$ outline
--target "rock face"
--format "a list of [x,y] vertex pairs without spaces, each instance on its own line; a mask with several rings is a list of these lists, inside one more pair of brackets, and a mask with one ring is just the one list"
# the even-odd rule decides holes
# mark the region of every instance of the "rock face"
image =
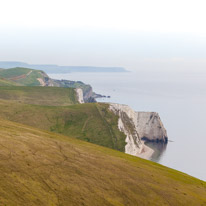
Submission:
[[153,152],[153,150],[145,145],[143,141],[156,141],[167,142],[167,134],[162,123],[158,114],[154,112],[136,112],[129,107],[130,106],[125,105],[110,103],[110,105],[109,109],[119,116],[118,125],[119,128],[126,136],[125,142],[127,143],[125,147],[125,153],[132,154],[130,155],[138,156],[143,158],[148,159],[152,156]]
[[84,103],[83,93],[82,89],[78,88],[76,89],[75,90],[77,95],[78,101],[81,105],[82,104]]
[[137,128],[139,135],[142,140],[149,141],[162,142],[167,143],[168,139],[166,130],[163,125],[159,116],[158,113],[154,112],[136,112],[137,124]]
[[118,125],[120,131],[124,132],[124,133],[126,136],[125,142],[127,143],[125,146],[125,153],[127,153],[133,155],[137,155],[138,152],[139,154],[142,148],[143,144],[140,138],[139,139],[139,135],[137,132],[135,124],[135,112],[125,105],[115,104],[110,104],[110,110],[111,110],[116,114],[119,116]]
[[95,93],[93,91],[91,86],[83,83],[84,82],[79,81],[63,80],[59,80],[51,79],[53,83],[53,86],[59,87],[74,88],[78,88],[82,89],[84,102],[87,103],[92,102],[96,102],[95,97]]
[[45,72],[41,71],[39,71],[42,77],[37,79],[39,82],[41,86],[61,87],[70,88],[76,88],[76,90],[79,102],[80,103],[96,102],[95,99],[95,95],[96,95],[93,91],[91,86],[83,83],[84,82],[79,81],[63,80],[59,80],[51,79]]
[[42,78],[37,78],[38,82],[39,81],[41,86],[55,86],[54,81],[50,78],[49,77],[45,72],[41,71],[40,71],[37,73],[41,74]]
[[88,103],[92,103],[96,102],[94,95],[93,97],[94,93],[92,87],[91,86],[86,88],[85,88],[83,92],[83,94],[84,102]]
[[[94,93],[92,88],[91,86],[80,81],[62,80],[51,79],[45,72],[41,71],[39,71],[42,77],[37,79],[40,83],[41,86],[46,86],[59,87],[74,88],[78,89],[80,95],[81,101],[80,103],[89,103],[96,102],[95,97],[96,99],[98,95],[101,96],[101,95]],[[79,90],[80,88],[81,90],[81,91]],[[81,92],[82,94],[82,95],[80,94]],[[83,100],[82,98],[83,96]]]

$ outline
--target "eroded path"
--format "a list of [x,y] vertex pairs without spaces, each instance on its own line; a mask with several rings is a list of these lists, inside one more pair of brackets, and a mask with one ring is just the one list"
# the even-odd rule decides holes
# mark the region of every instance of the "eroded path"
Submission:
[[26,77],[30,75],[33,71],[32,70],[30,71],[26,74],[21,75],[9,78],[7,79],[9,80],[13,80],[13,81],[26,78]]

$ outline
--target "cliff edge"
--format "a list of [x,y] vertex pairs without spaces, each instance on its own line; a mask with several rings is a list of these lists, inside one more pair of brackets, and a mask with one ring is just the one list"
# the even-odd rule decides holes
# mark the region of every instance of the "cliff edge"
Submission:
[[136,116],[137,122],[136,126],[141,140],[148,141],[156,142],[160,142],[167,143],[168,141],[167,132],[160,118],[158,113],[154,112],[136,112]]
[[75,89],[77,96],[78,101],[81,105],[82,104],[84,103],[83,92],[81,88],[77,88]]
[[150,148],[144,144],[144,141],[149,141],[162,142],[167,143],[168,140],[167,133],[162,123],[158,114],[159,113],[153,112],[136,112],[129,107],[130,106],[120,104],[110,103],[109,109],[119,116],[118,124],[119,130],[123,132],[126,136],[125,142],[127,143],[125,147],[125,153],[140,157],[147,159],[149,159],[152,155],[154,151]]

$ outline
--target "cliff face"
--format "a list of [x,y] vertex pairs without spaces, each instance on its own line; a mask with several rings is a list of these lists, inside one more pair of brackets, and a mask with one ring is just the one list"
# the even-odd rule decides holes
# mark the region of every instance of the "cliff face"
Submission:
[[[61,87],[74,88],[81,89],[83,93],[83,100],[85,103],[92,102],[96,102],[96,101],[93,95],[94,95],[93,91],[91,86],[80,81],[63,80],[59,80],[51,79],[53,83],[53,86]],[[51,84],[50,86],[52,86]]]
[[38,82],[39,81],[41,86],[56,86],[54,81],[50,78],[49,77],[45,72],[41,71],[39,71],[39,74],[41,74],[42,78],[37,78]]
[[78,88],[76,89],[75,89],[77,96],[78,102],[81,104],[85,103],[84,102],[83,93],[82,89]]
[[96,101],[93,95],[94,95],[94,93],[92,88],[90,85],[87,87],[82,88],[83,92],[83,94],[84,102],[89,103],[91,103],[96,102]]
[[136,112],[137,126],[136,124],[138,132],[141,139],[147,141],[162,142],[167,143],[168,139],[166,129],[165,129],[161,120],[157,112]]
[[0,74],[1,78],[5,78],[0,82],[0,83],[5,85],[10,84],[18,86],[33,86],[54,87],[59,87],[74,88],[78,88],[82,89],[83,93],[84,102],[96,102],[95,98],[100,96],[102,95],[95,94],[93,91],[91,86],[80,81],[63,80],[59,80],[51,79],[44,71],[31,69],[27,68],[12,68],[10,69],[2,69],[0,70]]
[[116,104],[110,103],[110,105],[109,109],[119,116],[118,125],[120,131],[124,132],[126,136],[126,140],[125,153],[145,158],[147,159],[150,158],[153,153],[153,150],[145,145],[143,140],[148,141],[156,141],[167,142],[167,134],[161,121],[158,114],[154,112],[136,112],[126,105]]
[[110,104],[110,110],[112,110],[115,114],[119,116],[118,124],[119,130],[125,133],[126,137],[125,143],[126,142],[127,143],[125,147],[125,153],[132,154],[130,155],[135,155],[140,152],[142,145],[143,145],[140,139],[135,126],[135,112],[125,105],[115,104]]

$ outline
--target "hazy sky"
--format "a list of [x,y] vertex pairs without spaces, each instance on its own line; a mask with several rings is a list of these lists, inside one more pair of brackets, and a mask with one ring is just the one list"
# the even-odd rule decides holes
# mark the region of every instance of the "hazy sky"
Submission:
[[47,27],[58,28],[58,27],[65,28],[80,28],[84,27],[86,28],[115,29],[141,31],[185,32],[206,33],[205,21],[206,17],[206,11],[205,13],[206,4],[205,0],[135,0],[17,0],[1,0],[0,24],[7,26],[17,26],[43,28]]
[[196,66],[196,68],[204,68],[206,64],[206,29],[205,24],[206,14],[205,10],[206,6],[206,0],[132,0],[33,0],[0,0],[0,60],[7,60],[24,61],[30,63],[48,63],[63,65],[85,65],[108,66],[123,66],[129,69],[156,67],[167,68],[184,68]]

